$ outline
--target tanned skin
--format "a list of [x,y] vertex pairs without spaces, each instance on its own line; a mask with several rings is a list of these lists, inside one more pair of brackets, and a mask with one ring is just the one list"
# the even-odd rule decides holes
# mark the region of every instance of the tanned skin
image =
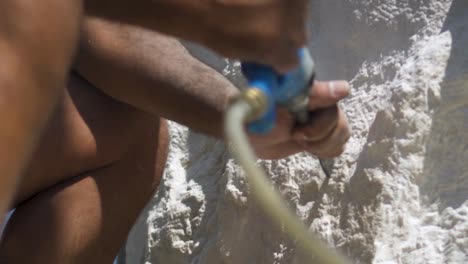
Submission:
[[2,121],[6,124],[0,132],[0,220],[10,204],[18,183],[34,149],[43,127],[56,103],[58,97],[63,91],[77,43],[83,6],[88,15],[141,26],[164,33],[191,40],[205,45],[226,56],[272,65],[282,72],[292,68],[297,62],[296,50],[306,41],[305,23],[307,16],[307,0],[179,0],[139,0],[135,1],[123,0],[45,0],[40,2],[23,0],[5,0],[0,2],[0,56],[2,63],[0,70],[0,96],[3,102],[0,106]]
[[0,132],[0,222],[3,218],[3,214],[10,205],[17,186],[45,125],[66,82],[69,66],[72,61],[79,34],[82,7],[80,1],[45,0],[41,1],[13,0],[2,0],[0,4],[0,118],[2,125]]
[[[7,227],[4,238],[0,244],[0,263],[92,263],[111,263],[125,239],[133,223],[158,186],[166,159],[168,140],[167,127],[163,118],[169,118],[189,126],[198,131],[221,138],[222,113],[230,96],[236,94],[236,88],[218,73],[191,57],[177,41],[137,27],[96,19],[87,19],[84,24],[81,45],[74,70],[67,83],[66,90],[46,127],[43,135],[16,193],[13,206],[16,210]],[[347,82],[318,82],[311,90],[311,110],[316,112],[316,122],[305,128],[295,129],[292,117],[280,108],[278,123],[274,131],[266,137],[250,137],[257,150],[263,158],[280,158],[302,151],[309,151],[321,157],[332,157],[341,153],[349,136],[349,128],[345,117],[336,103],[349,93]]]
[[[114,21],[121,21],[201,43],[224,55],[271,65],[281,72],[291,69],[297,62],[296,50],[305,43],[306,0],[208,0],[204,1],[172,0],[155,1],[149,0],[130,1],[84,0],[86,14],[91,16],[82,27],[82,2],[78,0],[65,1],[57,0],[32,1],[20,0],[4,0],[0,5],[0,55],[3,65],[0,69],[0,114],[4,124],[0,137],[0,216],[9,208],[16,208],[0,246],[0,262],[5,263],[110,263],[140,211],[158,186],[167,151],[167,129],[162,117],[173,119],[212,136],[221,137],[221,118],[229,97],[236,93],[234,87],[220,75],[192,58],[177,42],[134,26],[120,25]],[[311,109],[317,113],[316,122],[305,128],[295,130],[293,119],[280,108],[277,128],[267,137],[251,137],[252,143],[263,158],[279,158],[302,151],[308,151],[324,157],[340,154],[349,135],[346,119],[336,103],[348,93],[348,85],[342,82],[317,84],[311,91]],[[81,27],[83,31],[81,46],[74,70],[70,73]],[[185,105],[187,112],[175,107],[172,102]],[[104,22],[101,17],[115,22]]]
[[282,72],[290,69],[298,63],[297,49],[305,45],[307,39],[306,28],[308,0],[187,0],[139,0],[135,1],[121,0],[86,0],[85,3],[88,14],[137,25],[156,30],[163,33],[202,44],[226,56],[245,60],[254,61],[273,66]]

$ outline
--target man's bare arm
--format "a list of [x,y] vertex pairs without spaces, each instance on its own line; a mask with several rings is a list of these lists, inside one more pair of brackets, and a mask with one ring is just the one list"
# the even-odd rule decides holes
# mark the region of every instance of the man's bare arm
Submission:
[[[82,47],[77,63],[78,70],[90,81],[109,95],[151,113],[177,121],[199,131],[222,138],[222,114],[226,107],[228,98],[237,93],[236,89],[221,75],[195,59],[176,41],[147,30],[95,20],[87,20]],[[270,134],[259,136],[251,136],[252,143],[260,156],[264,158],[280,158],[303,151],[308,151],[322,157],[336,156],[342,152],[349,135],[349,130],[346,118],[336,103],[349,93],[349,85],[345,82],[316,82],[310,93],[310,110],[314,112],[314,121],[309,126],[297,128],[293,119],[286,111],[278,111],[277,124]]]
[[57,0],[35,1],[1,0],[0,7],[0,118],[2,122],[0,132],[0,222],[15,192],[16,185],[33,149],[43,127],[61,91],[64,87],[65,81],[72,59],[78,36],[81,11],[81,1],[67,1]]
[[307,36],[305,26],[306,25],[308,0],[185,0],[85,0],[86,10],[88,15],[141,26],[183,39],[190,40],[206,46],[226,56],[251,61],[255,61],[274,66],[280,71],[285,71],[295,66],[298,60],[297,50],[305,44]]
[[222,137],[222,114],[226,106],[228,97],[238,92],[236,88],[219,73],[192,57],[184,47],[176,40],[151,31],[133,26],[119,24],[97,19],[87,19],[84,25],[80,51],[75,65],[80,73],[97,87],[113,97],[150,113],[179,122],[201,132],[217,137]]

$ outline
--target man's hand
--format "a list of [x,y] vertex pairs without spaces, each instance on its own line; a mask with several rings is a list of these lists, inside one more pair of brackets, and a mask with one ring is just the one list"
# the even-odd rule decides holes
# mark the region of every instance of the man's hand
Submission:
[[[217,72],[195,59],[175,40],[141,28],[89,18],[85,22],[81,53],[77,58],[76,69],[93,84],[112,97],[155,115],[179,122],[197,131],[219,138],[223,137],[223,116],[230,97],[236,96],[239,92],[230,82]],[[252,142],[260,157],[273,159],[285,157],[303,151],[308,151],[320,157],[328,157],[340,155],[350,134],[346,118],[336,103],[349,94],[349,85],[345,82],[316,82],[311,90],[310,101],[310,110],[314,113],[313,122],[305,127],[297,128],[293,117],[284,109],[278,111],[277,126],[270,134],[259,136],[251,135]]]
[[286,157],[300,152],[307,151],[321,158],[330,158],[340,155],[344,150],[345,145],[350,136],[350,131],[346,117],[338,105],[338,102],[349,94],[349,83],[341,81],[339,82],[315,82],[315,86],[311,89],[310,100],[310,110],[313,117],[312,122],[306,126],[301,127],[297,127],[293,116],[290,115],[286,109],[279,109],[277,112],[277,122],[273,131],[266,135],[261,136],[255,135],[250,135],[251,142],[260,158],[267,159],[277,159]]
[[297,50],[305,45],[306,39],[307,0],[207,0],[201,1],[191,0],[187,1],[169,0],[150,1],[146,0],[131,1],[125,0],[108,1],[104,0],[87,0],[86,5],[88,13],[146,27],[160,32],[200,43],[220,53],[224,56],[271,65],[280,72],[284,72],[293,68],[298,62]]

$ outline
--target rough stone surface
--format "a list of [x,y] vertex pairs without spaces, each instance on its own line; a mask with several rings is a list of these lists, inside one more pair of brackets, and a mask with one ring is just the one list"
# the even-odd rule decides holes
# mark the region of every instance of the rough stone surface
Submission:
[[[311,5],[312,41],[310,45],[318,67],[318,76],[323,79],[351,79],[353,94],[343,104],[354,132],[345,154],[329,163],[333,176],[328,181],[320,170],[317,160],[304,153],[279,161],[261,161],[274,183],[311,230],[347,255],[356,263],[468,263],[468,2],[464,0],[314,0]],[[242,172],[229,157],[223,143],[197,134],[176,124],[171,124],[171,150],[164,178],[159,191],[135,227],[123,252],[121,263],[169,263],[224,264],[255,263],[294,264],[305,263],[294,243],[275,227],[252,200]],[[235,81],[239,79],[238,65],[233,62],[221,60],[198,49],[192,49]]]

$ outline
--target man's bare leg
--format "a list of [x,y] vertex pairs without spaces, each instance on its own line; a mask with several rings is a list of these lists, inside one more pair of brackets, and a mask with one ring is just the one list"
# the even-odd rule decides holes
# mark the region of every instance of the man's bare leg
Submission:
[[[72,85],[46,130],[39,149],[36,153],[25,180],[28,184],[22,185],[17,200],[22,202],[17,208],[7,227],[4,240],[0,247],[0,262],[5,264],[14,263],[61,263],[111,263],[125,240],[132,225],[158,185],[165,163],[167,147],[167,130],[164,122],[160,124],[158,119],[111,99],[78,78],[73,78]],[[35,192],[54,182],[63,181],[29,198]],[[83,171],[78,176],[67,179],[67,175],[77,170]]]
[[67,75],[77,43],[81,16],[81,0],[52,0],[38,1],[16,0],[1,0],[0,5],[0,118],[2,123],[0,130],[0,221],[2,221],[5,211],[11,202],[21,175],[27,164],[42,130],[64,86]]

